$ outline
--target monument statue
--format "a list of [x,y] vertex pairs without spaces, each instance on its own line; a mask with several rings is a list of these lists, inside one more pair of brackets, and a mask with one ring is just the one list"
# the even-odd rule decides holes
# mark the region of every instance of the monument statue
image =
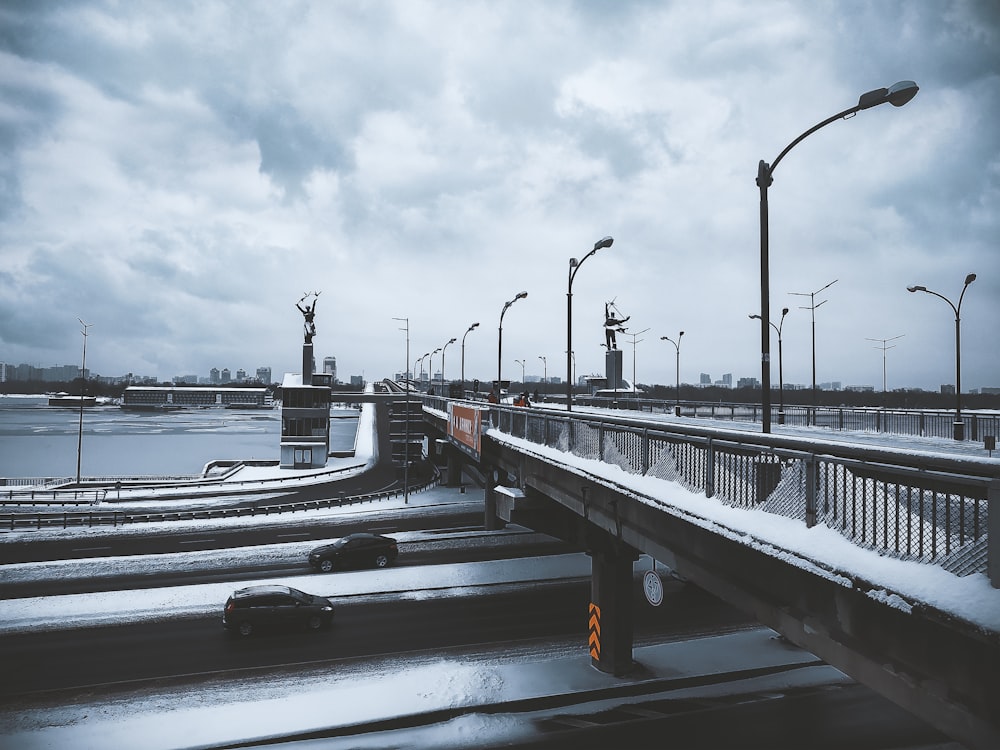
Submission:
[[[305,292],[296,305],[299,310],[304,315],[304,341],[307,345],[312,343],[312,339],[316,334],[316,330],[314,320],[316,303],[321,292]],[[311,305],[307,303],[303,308],[302,303],[307,300],[311,296],[313,297]]]
[[630,315],[623,318],[616,317],[622,313],[613,301],[605,303],[605,321],[604,325],[606,337],[606,346],[608,350],[617,349],[616,340],[616,333],[625,331],[624,323],[630,319]]

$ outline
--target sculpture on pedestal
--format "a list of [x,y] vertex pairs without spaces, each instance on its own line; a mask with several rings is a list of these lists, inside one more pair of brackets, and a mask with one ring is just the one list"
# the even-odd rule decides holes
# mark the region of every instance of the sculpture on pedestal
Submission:
[[606,347],[609,351],[613,349],[617,349],[616,340],[616,333],[626,331],[624,323],[630,319],[630,316],[620,317],[621,313],[613,301],[605,302],[605,321],[604,325],[606,337]]
[[[321,292],[305,292],[296,305],[299,310],[304,316],[304,341],[307,345],[312,343],[312,339],[316,334],[316,330],[314,320],[316,303]],[[311,305],[307,303],[304,308],[302,303],[307,300],[310,296],[313,297]]]

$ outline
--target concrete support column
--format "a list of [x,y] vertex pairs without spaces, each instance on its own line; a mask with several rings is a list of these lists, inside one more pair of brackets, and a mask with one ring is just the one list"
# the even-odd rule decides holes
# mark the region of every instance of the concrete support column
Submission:
[[602,671],[617,676],[627,675],[633,668],[632,652],[633,644],[632,574],[635,552],[623,545],[613,545],[612,549],[591,552],[592,563],[591,600],[588,616],[589,628],[589,648],[593,666]]
[[445,452],[446,458],[446,486],[450,487],[454,487],[461,484],[462,468],[462,457],[460,451],[449,445]]
[[499,530],[503,529],[506,524],[498,515],[497,510],[497,498],[496,487],[499,482],[499,471],[493,467],[488,467],[486,478],[486,482],[484,496],[484,529],[488,531]]

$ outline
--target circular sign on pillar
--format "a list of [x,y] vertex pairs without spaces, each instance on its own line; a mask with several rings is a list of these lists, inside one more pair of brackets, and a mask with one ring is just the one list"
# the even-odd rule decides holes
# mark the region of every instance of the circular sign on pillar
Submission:
[[643,589],[648,602],[653,606],[659,606],[663,600],[663,587],[662,582],[658,574],[654,570],[650,570],[645,573],[643,580]]

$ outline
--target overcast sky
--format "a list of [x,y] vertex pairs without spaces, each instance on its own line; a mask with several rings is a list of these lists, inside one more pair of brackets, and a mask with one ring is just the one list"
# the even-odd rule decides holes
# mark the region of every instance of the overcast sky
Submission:
[[[445,353],[445,377],[459,377],[464,333],[466,378],[495,378],[500,310],[521,290],[530,294],[508,309],[503,322],[503,378],[549,374],[566,376],[566,295],[570,257],[582,258],[606,234],[615,242],[583,263],[572,286],[577,374],[604,373],[604,303],[613,299],[636,336],[618,334],[626,376],[642,383],[673,383],[676,334],[680,331],[680,379],[760,377],[760,293],[759,160],[771,162],[799,133],[856,103],[861,93],[909,78],[921,92],[903,108],[882,105],[817,131],[781,160],[769,191],[771,316],[789,307],[783,330],[785,383],[811,383],[811,317],[809,293],[837,280],[815,303],[817,380],[880,387],[884,339],[889,385],[937,388],[955,377],[955,316],[944,300],[905,289],[919,283],[957,302],[966,274],[978,273],[962,303],[962,389],[1000,386],[1000,6],[990,0],[786,2],[209,2],[4,2],[0,18],[0,361],[45,366],[80,363],[80,318],[89,324],[87,367],[103,375],[207,375],[210,368],[300,370],[302,293],[317,290],[315,357],[336,356],[340,378],[390,376],[455,337]],[[779,380],[775,337],[771,381]],[[401,326],[409,318],[410,355]]]

